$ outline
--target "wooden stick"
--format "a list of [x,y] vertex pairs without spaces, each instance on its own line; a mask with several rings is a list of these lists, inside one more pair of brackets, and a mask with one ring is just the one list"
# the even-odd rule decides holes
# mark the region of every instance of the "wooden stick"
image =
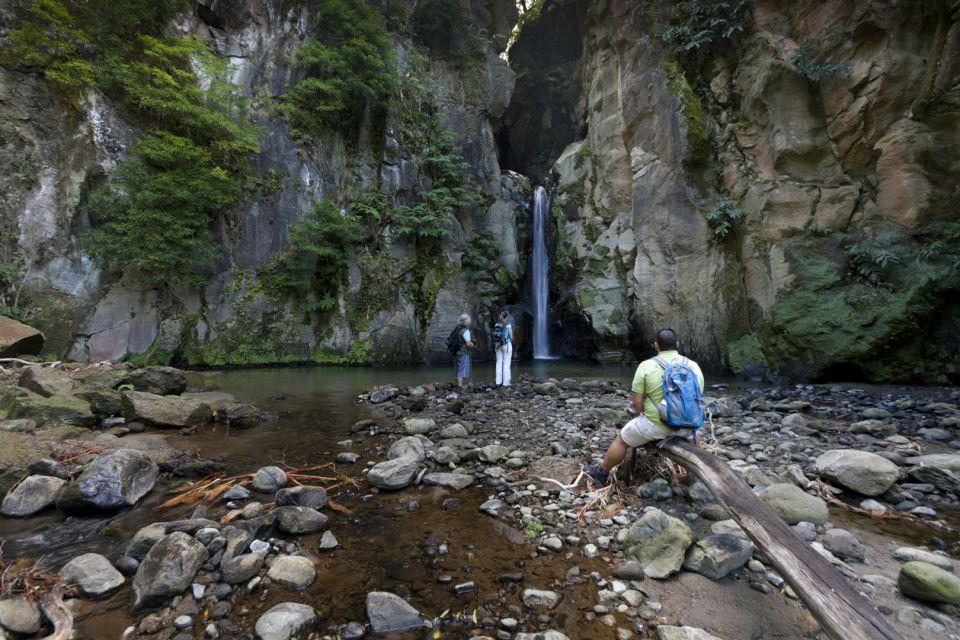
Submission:
[[799,537],[775,511],[755,495],[747,484],[721,459],[684,441],[673,439],[659,449],[668,457],[694,474],[727,510],[806,605],[828,635],[836,640],[902,640],[901,636],[889,626],[878,611],[847,583],[846,579],[834,570],[830,563]]
[[54,632],[41,640],[69,640],[73,634],[73,615],[63,602],[59,589],[53,591],[44,595],[40,601],[40,606],[44,614],[54,625]]

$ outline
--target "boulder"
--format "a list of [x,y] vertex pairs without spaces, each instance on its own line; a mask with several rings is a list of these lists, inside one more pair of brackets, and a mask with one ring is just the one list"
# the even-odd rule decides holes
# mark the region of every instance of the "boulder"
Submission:
[[139,561],[143,559],[154,545],[167,535],[167,523],[163,522],[149,524],[139,529],[129,543],[127,547],[126,555]]
[[949,572],[953,572],[953,561],[948,557],[934,553],[924,549],[905,547],[900,547],[894,551],[893,557],[901,562],[911,562],[916,561],[931,564]]
[[626,555],[642,564],[646,576],[654,578],[665,578],[680,570],[684,561],[685,553],[692,543],[692,532],[685,523],[656,509],[652,509],[627,530],[624,544]]
[[133,385],[134,390],[162,396],[169,395],[177,395],[183,393],[187,387],[186,375],[184,371],[175,368],[163,366],[150,366],[128,372],[123,378],[121,383]]
[[423,483],[427,485],[434,485],[453,489],[458,491],[463,489],[472,484],[474,479],[473,476],[460,473],[450,473],[434,472],[426,474],[423,478]]
[[424,626],[425,622],[419,611],[395,594],[388,592],[369,592],[366,598],[366,608],[367,616],[374,634],[383,634],[418,629]]
[[777,512],[787,523],[792,525],[804,521],[816,524],[823,524],[827,522],[829,514],[827,504],[822,499],[808,494],[794,484],[781,483],[772,485],[764,489],[760,494],[760,498]]
[[510,449],[502,445],[492,444],[480,448],[478,452],[478,456],[481,461],[489,463],[494,463],[498,462],[504,458],[510,453]]
[[298,591],[304,589],[312,583],[316,575],[316,571],[313,561],[303,556],[281,556],[276,558],[270,566],[267,575],[271,580],[282,585]]
[[145,453],[132,449],[117,449],[102,454],[87,466],[78,478],[64,489],[59,498],[58,507],[66,513],[84,513],[96,510],[115,510],[134,505],[153,488],[156,481],[158,470],[156,463]]
[[63,479],[49,476],[37,475],[31,475],[10,490],[3,500],[0,511],[3,515],[17,517],[30,516],[50,506],[55,503],[61,490],[66,483]]
[[314,532],[326,529],[328,522],[328,517],[312,508],[299,506],[284,506],[275,508],[271,513],[271,517],[275,518],[280,531],[287,534],[300,535]]
[[19,635],[30,636],[37,633],[41,627],[41,614],[36,604],[20,596],[0,600],[0,627]]
[[404,457],[411,458],[421,463],[425,457],[425,449],[423,444],[417,437],[411,436],[406,436],[401,438],[392,444],[388,451],[388,459],[392,460]]
[[183,399],[198,403],[206,404],[215,412],[219,412],[238,402],[235,397],[229,393],[221,391],[204,391],[202,392],[185,392],[180,394]]
[[0,316],[0,357],[14,357],[22,355],[38,355],[42,349],[45,341],[44,335],[38,330],[5,316]]
[[83,596],[97,598],[105,595],[122,586],[125,580],[121,574],[110,562],[106,557],[95,553],[87,553],[74,558],[61,568],[59,575],[68,585],[75,585]]
[[121,399],[124,415],[129,421],[139,421],[151,426],[180,428],[195,426],[209,422],[213,416],[210,407],[205,403],[188,400],[178,396],[163,396],[151,393],[138,391],[122,391]]
[[562,394],[562,389],[557,385],[551,382],[544,382],[544,383],[533,384],[533,389],[536,394],[539,395],[558,397]]
[[20,392],[8,394],[4,400],[5,417],[11,419],[30,419],[41,425],[60,423],[83,427],[92,427],[98,422],[88,402],[71,395],[57,395],[46,397],[24,390],[18,390]]
[[446,427],[441,430],[440,435],[440,439],[461,438],[468,438],[469,434],[465,427],[463,427],[459,422]]
[[314,509],[321,509],[327,504],[327,492],[323,487],[317,486],[297,486],[277,490],[275,498],[276,506],[295,506],[308,507]]
[[675,626],[659,625],[656,627],[658,640],[723,640],[701,629],[692,627],[682,626]]
[[220,569],[222,581],[228,584],[239,584],[246,583],[258,573],[264,562],[264,555],[257,553],[245,553],[221,561]]
[[960,472],[960,454],[942,454],[931,454],[911,457],[906,459],[907,464],[925,467],[931,467],[950,472]]
[[409,435],[425,435],[432,432],[436,429],[436,424],[434,420],[421,418],[409,418],[404,421],[404,426],[405,432]]
[[898,584],[903,595],[925,602],[960,605],[960,578],[949,572],[926,562],[912,561],[902,565],[898,580]]
[[75,390],[74,395],[89,404],[92,412],[100,420],[115,416],[123,416],[123,410],[120,392],[106,385],[92,384],[86,384]]
[[378,488],[388,490],[398,490],[409,486],[414,480],[420,468],[417,460],[409,457],[402,457],[377,464],[368,471],[368,480],[371,485]]
[[233,402],[216,411],[216,418],[219,422],[223,422],[232,427],[243,429],[255,427],[263,421],[263,413],[256,407],[250,404],[237,402]]
[[189,586],[196,574],[208,557],[207,549],[192,536],[182,532],[175,532],[165,536],[151,548],[141,563],[133,580],[134,605],[137,609],[161,605],[168,599],[183,592]]
[[684,569],[701,574],[713,580],[718,580],[741,567],[749,561],[754,550],[754,544],[740,536],[722,533],[711,535],[695,542],[688,552],[683,564]]
[[832,528],[823,535],[822,542],[824,548],[837,557],[844,560],[854,560],[863,561],[865,557],[865,546],[853,534],[843,529],[837,528]]
[[255,633],[258,640],[287,640],[296,635],[298,631],[316,620],[316,614],[313,608],[308,605],[298,603],[286,602],[277,605],[271,608],[258,619],[255,628]]
[[19,386],[45,397],[50,397],[56,395],[72,395],[73,387],[73,380],[66,371],[48,366],[26,366],[21,373],[18,382]]
[[285,471],[275,466],[266,466],[257,470],[251,482],[251,487],[257,491],[274,494],[287,483],[288,479]]
[[396,387],[383,387],[374,390],[370,393],[369,400],[372,404],[379,404],[391,399],[397,395],[399,391]]
[[816,472],[825,478],[846,488],[867,496],[878,496],[892,487],[899,477],[899,468],[892,462],[873,453],[856,450],[830,450],[818,457],[815,463]]

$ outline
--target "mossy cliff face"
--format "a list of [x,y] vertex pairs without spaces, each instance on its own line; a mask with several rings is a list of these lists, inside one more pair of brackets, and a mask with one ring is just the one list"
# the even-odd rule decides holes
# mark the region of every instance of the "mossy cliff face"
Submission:
[[[259,146],[240,204],[220,217],[211,231],[220,258],[202,276],[206,286],[147,287],[122,270],[103,270],[83,253],[82,238],[91,223],[85,201],[146,134],[137,118],[93,86],[71,94],[7,59],[0,68],[0,123],[6,196],[1,203],[4,225],[2,262],[16,264],[25,282],[19,304],[50,337],[49,349],[78,359],[113,360],[124,358],[217,366],[313,361],[324,363],[416,362],[447,358],[444,340],[460,313],[467,312],[486,322],[488,306],[507,302],[503,292],[516,287],[522,268],[517,242],[518,207],[529,195],[528,182],[499,170],[492,123],[504,113],[514,87],[514,75],[500,57],[515,21],[516,7],[508,0],[476,0],[456,4],[465,11],[456,33],[464,36],[452,50],[429,38],[431,24],[415,14],[415,2],[371,3],[390,49],[391,90],[381,124],[372,110],[358,113],[356,128],[323,126],[304,132],[302,112],[296,132],[286,96],[305,74],[298,52],[329,25],[318,10],[336,2],[187,2],[169,30],[204,45],[227,70],[223,79],[256,127]],[[264,275],[291,244],[291,230],[306,219],[314,203],[329,198],[345,209],[363,194],[377,194],[383,206],[359,219],[362,235],[321,311],[284,298]],[[465,185],[478,195],[439,209],[451,212],[436,223],[449,233],[429,250],[404,236],[388,212],[410,212],[430,194],[439,199],[436,164],[461,162],[466,166]],[[479,241],[486,249],[464,257]],[[450,146],[440,146],[440,136],[450,136]]]
[[[956,343],[956,313],[948,303],[957,290],[956,189],[960,159],[957,79],[958,24],[942,2],[898,7],[876,2],[753,2],[741,16],[725,15],[713,44],[684,49],[683,30],[692,3],[605,1],[578,4],[582,55],[578,58],[580,131],[553,164],[558,245],[554,295],[565,298],[567,318],[589,318],[597,356],[614,361],[646,355],[653,330],[666,324],[678,330],[688,353],[706,362],[752,374],[770,370],[799,377],[863,377],[876,380],[932,380],[918,353],[930,353],[940,382],[960,372]],[[521,75],[513,107],[526,90]]]

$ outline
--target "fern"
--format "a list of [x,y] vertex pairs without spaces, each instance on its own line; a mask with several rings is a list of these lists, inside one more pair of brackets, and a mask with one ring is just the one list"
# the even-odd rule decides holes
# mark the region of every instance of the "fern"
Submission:
[[741,36],[745,30],[745,23],[748,16],[750,3],[746,0],[733,1],[721,0],[684,0],[675,4],[671,24],[660,35],[664,43],[672,45],[676,57],[688,68],[695,68],[719,51],[734,48],[738,45]]
[[900,238],[894,233],[885,233],[872,238],[855,243],[848,250],[848,259],[851,270],[855,275],[868,282],[875,285],[882,285],[887,284],[889,267],[902,264],[904,260],[904,250]]
[[714,235],[717,240],[724,240],[733,230],[736,222],[742,218],[743,214],[739,207],[733,201],[727,200],[721,200],[711,209],[705,213],[706,220],[713,231]]

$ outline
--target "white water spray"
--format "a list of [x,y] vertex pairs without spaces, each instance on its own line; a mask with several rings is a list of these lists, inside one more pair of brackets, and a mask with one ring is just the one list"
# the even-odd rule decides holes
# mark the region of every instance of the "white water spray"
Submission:
[[541,186],[537,186],[534,192],[533,214],[534,232],[532,257],[533,336],[533,353],[535,359],[550,359],[548,332],[549,262],[546,238],[546,222],[549,211],[550,202],[546,190]]

